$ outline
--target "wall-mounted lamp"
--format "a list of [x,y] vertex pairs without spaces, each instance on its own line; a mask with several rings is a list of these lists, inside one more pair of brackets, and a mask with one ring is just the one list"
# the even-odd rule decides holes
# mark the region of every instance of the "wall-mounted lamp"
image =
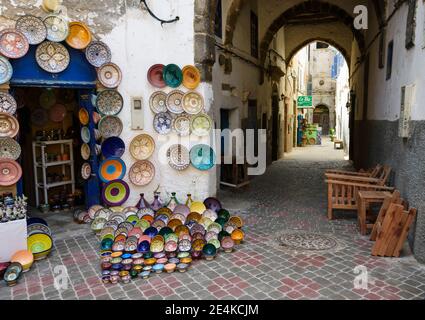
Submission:
[[141,3],[143,3],[145,6],[148,12],[152,17],[160,22],[161,22],[161,27],[164,23],[165,24],[173,23],[179,21],[179,16],[176,16],[174,19],[166,20],[161,19],[155,15],[149,7],[145,0],[141,0],[140,4]]

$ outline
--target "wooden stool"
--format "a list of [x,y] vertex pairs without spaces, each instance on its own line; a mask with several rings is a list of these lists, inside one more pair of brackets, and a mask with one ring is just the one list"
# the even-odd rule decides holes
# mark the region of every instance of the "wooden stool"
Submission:
[[361,234],[366,236],[367,232],[367,228],[373,228],[373,224],[367,224],[366,221],[367,215],[367,211],[370,206],[370,204],[375,203],[382,204],[386,198],[393,196],[390,192],[384,191],[359,191],[357,195],[358,215],[358,220]]

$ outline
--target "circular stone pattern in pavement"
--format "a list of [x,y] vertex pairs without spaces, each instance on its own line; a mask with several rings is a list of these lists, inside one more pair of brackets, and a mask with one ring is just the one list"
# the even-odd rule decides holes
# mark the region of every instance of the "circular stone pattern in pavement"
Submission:
[[316,252],[325,251],[334,251],[340,247],[339,242],[337,239],[329,235],[313,233],[300,232],[298,233],[293,233],[283,234],[278,237],[278,242],[280,247],[282,247],[298,251],[312,251]]

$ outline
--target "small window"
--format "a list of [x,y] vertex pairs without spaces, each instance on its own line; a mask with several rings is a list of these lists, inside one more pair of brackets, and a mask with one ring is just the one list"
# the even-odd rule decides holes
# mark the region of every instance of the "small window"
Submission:
[[393,55],[394,43],[393,39],[390,43],[389,41],[387,52],[387,65],[386,74],[386,78],[388,81],[391,77],[392,73]]
[[222,2],[221,0],[217,0],[217,3],[215,15],[215,35],[220,38],[222,38]]
[[317,42],[316,45],[316,49],[325,49],[329,47],[329,44],[322,42]]
[[258,19],[257,15],[253,12],[251,10],[251,55],[256,58],[258,58],[259,53],[258,42],[258,36],[259,38],[258,31]]

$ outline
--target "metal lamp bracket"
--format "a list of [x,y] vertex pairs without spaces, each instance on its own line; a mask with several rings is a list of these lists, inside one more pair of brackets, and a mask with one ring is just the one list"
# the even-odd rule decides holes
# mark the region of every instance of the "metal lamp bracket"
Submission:
[[148,12],[154,19],[158,20],[161,24],[161,27],[163,24],[167,24],[176,22],[180,20],[179,16],[176,16],[175,18],[168,20],[164,20],[155,15],[149,7],[145,0],[141,0],[140,4],[141,3],[143,3],[146,8]]

